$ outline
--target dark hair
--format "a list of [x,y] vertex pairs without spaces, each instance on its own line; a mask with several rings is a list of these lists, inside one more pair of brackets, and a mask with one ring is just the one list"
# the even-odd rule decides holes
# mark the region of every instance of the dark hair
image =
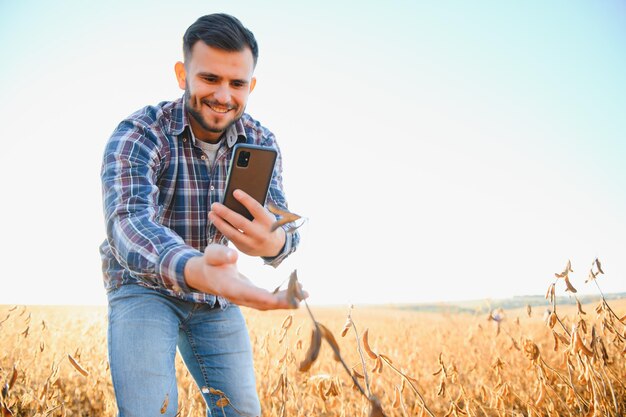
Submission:
[[243,26],[243,24],[236,18],[230,15],[221,13],[206,15],[201,17],[188,28],[183,37],[183,50],[185,62],[190,59],[192,48],[197,41],[203,41],[206,45],[227,51],[242,51],[248,46],[252,53],[255,67],[258,59],[258,46],[255,38],[252,32]]

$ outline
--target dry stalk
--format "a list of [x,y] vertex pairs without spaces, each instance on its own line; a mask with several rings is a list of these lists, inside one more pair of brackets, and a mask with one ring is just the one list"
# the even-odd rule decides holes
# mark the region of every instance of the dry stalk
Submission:
[[383,355],[380,355],[380,358],[396,373],[403,378],[403,379],[417,396],[418,396],[424,408],[428,413],[431,417],[435,417],[432,411],[428,407],[422,395],[413,384],[409,377],[395,367],[387,357]]
[[[569,375],[569,380],[567,379],[543,360],[541,357],[540,359],[541,366],[546,368],[559,378],[564,384],[571,388],[579,402],[579,409],[582,410],[582,406],[581,402],[586,406],[587,404],[585,400],[577,391],[575,386],[572,381],[571,371]],[[568,369],[569,371],[569,366]]]
[[[369,399],[367,394],[359,382],[355,375],[351,372],[349,368],[340,354],[338,346],[334,340],[332,341],[325,337],[324,338],[331,347],[334,353],[336,361],[338,360],[351,378],[353,382],[362,395]],[[305,299],[304,302],[305,306],[314,324],[314,334],[317,333],[321,336],[323,335],[321,328],[321,324],[315,318]],[[315,358],[318,356],[316,354]]]
[[[357,345],[357,349],[361,360],[362,370],[363,368],[363,374],[368,395],[368,397],[371,397],[371,392],[368,373],[367,372],[366,365],[362,349],[360,342],[360,339],[358,331],[354,322],[351,315],[352,309],[351,305],[348,314],[348,320],[350,325],[354,331]],[[348,328],[347,324],[345,327]]]

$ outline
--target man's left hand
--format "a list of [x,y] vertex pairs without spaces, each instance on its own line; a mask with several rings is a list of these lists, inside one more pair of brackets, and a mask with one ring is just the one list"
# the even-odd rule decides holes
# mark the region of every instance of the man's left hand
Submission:
[[273,257],[278,255],[285,243],[286,233],[282,227],[277,228],[274,232],[270,232],[271,225],[276,221],[276,217],[250,196],[241,190],[234,190],[233,196],[253,215],[253,222],[220,203],[214,203],[209,214],[209,219],[223,235],[227,237],[241,252],[251,256]]

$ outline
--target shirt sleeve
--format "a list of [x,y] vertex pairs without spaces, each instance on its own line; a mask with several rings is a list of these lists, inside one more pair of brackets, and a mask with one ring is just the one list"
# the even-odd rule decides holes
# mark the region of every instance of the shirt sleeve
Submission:
[[[268,196],[268,200],[279,208],[284,210],[288,210],[288,206],[283,187],[282,172],[282,158],[280,150],[272,134],[270,134],[274,146],[278,152]],[[283,260],[296,250],[300,240],[300,236],[296,229],[295,231],[292,225],[288,224],[282,226],[286,233],[286,238],[284,246],[277,256],[273,257],[262,257],[265,264],[273,266],[274,268],[278,267]]]
[[203,255],[199,251],[187,245],[179,235],[156,221],[159,211],[157,182],[163,159],[169,152],[169,147],[148,128],[137,121],[124,121],[118,127],[109,140],[106,147],[101,172],[103,199],[107,237],[112,252],[118,262],[135,277],[149,284],[184,293],[191,292],[184,279],[184,268],[190,257]]

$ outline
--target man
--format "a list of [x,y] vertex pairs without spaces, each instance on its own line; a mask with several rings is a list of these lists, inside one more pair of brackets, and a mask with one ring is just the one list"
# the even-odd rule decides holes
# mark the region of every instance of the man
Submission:
[[[175,63],[175,71],[179,86],[186,92],[181,99],[143,108],[120,123],[107,143],[102,169],[103,198],[108,239],[101,246],[104,279],[109,305],[108,347],[111,373],[120,416],[175,416],[178,402],[174,362],[177,347],[187,367],[205,396],[208,416],[236,415],[259,416],[260,408],[256,390],[250,342],[245,323],[237,304],[262,310],[290,308],[284,291],[274,294],[255,286],[237,271],[237,251],[225,246],[228,241],[245,254],[262,257],[267,264],[276,266],[296,248],[300,237],[284,228],[269,232],[275,217],[246,193],[238,190],[233,195],[255,216],[252,222],[222,205],[226,176],[234,144],[243,142],[278,148],[273,134],[244,112],[248,97],[257,83],[253,73],[259,53],[254,35],[234,17],[222,13],[202,17],[189,27],[183,38],[184,62]],[[267,199],[279,207],[287,208],[282,187],[280,151]],[[223,408],[224,401],[215,389],[223,392],[231,404]]]

